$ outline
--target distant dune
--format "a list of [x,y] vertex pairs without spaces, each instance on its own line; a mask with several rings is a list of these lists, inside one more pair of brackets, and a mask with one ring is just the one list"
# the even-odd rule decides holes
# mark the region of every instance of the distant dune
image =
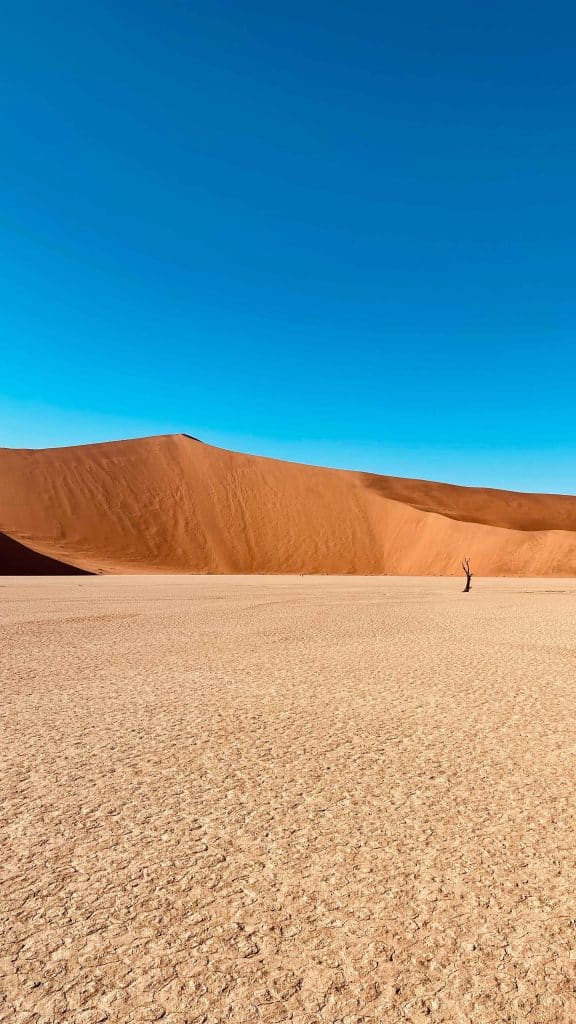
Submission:
[[458,573],[461,556],[469,555],[476,575],[539,576],[576,576],[576,497],[518,493],[311,467],[225,451],[181,434],[58,449],[0,451],[0,574],[105,573],[267,573],[448,575]]

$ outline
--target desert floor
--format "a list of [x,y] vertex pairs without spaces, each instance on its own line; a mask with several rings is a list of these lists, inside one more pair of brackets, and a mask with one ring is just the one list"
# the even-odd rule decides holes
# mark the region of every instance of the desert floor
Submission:
[[76,1022],[311,1022],[574,1022],[576,1009],[576,580],[475,580],[471,595],[463,596],[461,579],[90,577],[84,579],[0,579],[0,648],[3,811],[0,972],[0,1020],[12,1024]]

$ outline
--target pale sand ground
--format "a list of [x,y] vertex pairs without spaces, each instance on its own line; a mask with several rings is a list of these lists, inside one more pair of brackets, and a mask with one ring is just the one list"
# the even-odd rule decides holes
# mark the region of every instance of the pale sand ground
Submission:
[[576,1021],[576,581],[475,580],[471,595],[462,596],[460,579],[128,578],[2,579],[0,590],[4,818],[0,1021],[7,1022],[266,1022],[563,1022]]

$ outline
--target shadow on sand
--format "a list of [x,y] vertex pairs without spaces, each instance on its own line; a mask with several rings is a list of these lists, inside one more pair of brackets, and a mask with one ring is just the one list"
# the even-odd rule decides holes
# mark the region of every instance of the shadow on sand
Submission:
[[59,560],[41,554],[21,543],[4,533],[0,533],[0,575],[92,575],[91,573]]

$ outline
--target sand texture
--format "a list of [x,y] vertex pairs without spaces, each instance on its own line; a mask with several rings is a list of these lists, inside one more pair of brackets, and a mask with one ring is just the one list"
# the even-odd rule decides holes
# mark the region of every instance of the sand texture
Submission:
[[63,570],[77,568],[94,573],[290,573],[444,575],[458,572],[463,554],[471,557],[473,570],[480,575],[531,576],[576,576],[576,497],[518,493],[450,485],[310,467],[224,451],[181,434],[71,448],[34,451],[0,449],[0,571],[26,574],[58,572],[56,565],[39,567],[38,554],[49,558]]
[[478,580],[467,597],[456,580],[361,578],[125,577],[14,578],[0,580],[0,649],[2,757],[0,1021],[10,1024],[126,1024],[160,1020],[168,1024],[274,1024],[285,1021],[313,1024],[568,1022],[576,1021],[576,581]]

